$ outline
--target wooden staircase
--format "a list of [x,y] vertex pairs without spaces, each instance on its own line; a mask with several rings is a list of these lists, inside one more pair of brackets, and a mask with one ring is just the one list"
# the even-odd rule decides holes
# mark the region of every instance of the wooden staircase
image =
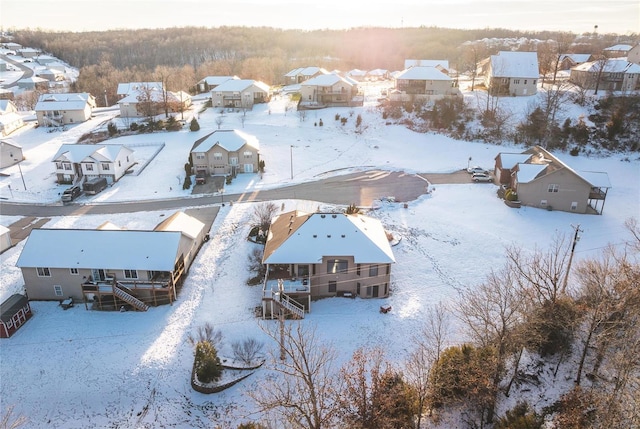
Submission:
[[113,288],[115,296],[116,296],[123,301],[129,304],[136,309],[140,311],[147,311],[149,308],[149,306],[131,294],[129,289],[119,283],[115,283]]
[[278,292],[274,294],[274,300],[282,307],[287,310],[295,317],[299,319],[304,319],[304,315],[305,311],[303,306],[282,292]]

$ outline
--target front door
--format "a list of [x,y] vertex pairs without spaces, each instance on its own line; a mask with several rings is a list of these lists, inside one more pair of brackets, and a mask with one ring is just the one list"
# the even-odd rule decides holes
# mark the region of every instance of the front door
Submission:
[[378,297],[379,295],[379,285],[376,285],[372,286],[372,297]]
[[102,269],[92,269],[92,277],[94,282],[103,281],[105,280],[106,274],[105,276],[105,271]]

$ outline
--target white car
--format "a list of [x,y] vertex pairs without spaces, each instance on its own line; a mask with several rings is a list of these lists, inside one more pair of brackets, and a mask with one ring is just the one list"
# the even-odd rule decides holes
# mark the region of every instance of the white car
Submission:
[[493,182],[493,176],[492,178],[489,174],[481,173],[476,173],[472,175],[472,180],[477,183],[480,182]]
[[466,171],[470,174],[482,173],[483,174],[488,174],[490,173],[486,170],[478,166],[473,166],[475,167],[469,167]]

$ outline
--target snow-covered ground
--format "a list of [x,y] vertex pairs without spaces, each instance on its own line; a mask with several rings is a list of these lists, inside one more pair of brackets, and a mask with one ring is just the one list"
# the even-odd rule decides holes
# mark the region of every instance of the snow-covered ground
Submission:
[[[34,317],[10,339],[0,341],[0,398],[2,409],[15,405],[14,412],[28,417],[32,428],[177,427],[236,427],[239,423],[260,420],[245,392],[265,387],[261,382],[269,372],[264,367],[239,384],[217,395],[202,395],[190,389],[193,349],[186,337],[208,321],[225,336],[221,354],[231,356],[231,342],[252,336],[271,346],[259,326],[261,322],[253,313],[261,298],[260,288],[247,286],[247,256],[255,244],[246,240],[254,204],[239,203],[222,207],[211,229],[212,239],[203,246],[174,305],[152,308],[146,313],[88,311],[81,305],[64,311],[54,302],[33,302]],[[584,231],[576,249],[576,258],[593,255],[609,243],[620,245],[626,238],[624,220],[640,214],[640,160],[622,155],[592,158],[555,154],[577,170],[607,171],[612,182],[602,217],[526,208],[510,209],[497,198],[495,184],[438,185],[433,192],[407,205],[387,203],[373,213],[401,241],[393,250],[397,261],[392,270],[392,291],[389,299],[325,299],[312,303],[312,311],[301,323],[316,326],[321,337],[339,349],[341,364],[360,346],[383,346],[392,362],[400,363],[413,346],[411,336],[419,330],[431,307],[441,301],[454,307],[458,291],[478,285],[490,270],[504,265],[504,246],[515,244],[525,250],[547,247],[556,232],[570,234],[576,224]],[[335,175],[361,168],[375,168],[411,172],[450,172],[466,167],[470,156],[473,163],[490,169],[498,151],[522,151],[517,147],[458,141],[436,134],[418,134],[396,125],[387,125],[372,105],[351,109],[334,108],[308,112],[303,122],[295,111],[285,109],[286,100],[278,98],[247,113],[243,127],[240,113],[225,113],[222,128],[239,128],[258,137],[266,167],[265,175],[240,175],[225,191],[230,194],[312,180],[330,174]],[[165,143],[165,148],[139,176],[128,176],[92,199],[82,196],[79,202],[108,202],[190,196],[180,185],[190,148],[196,139],[216,129],[217,112],[211,109],[199,114],[200,131],[149,134],[115,139],[108,143]],[[24,130],[11,138],[23,147],[26,159],[21,165],[26,191],[17,165],[2,170],[10,176],[0,179],[0,197],[9,201],[57,203],[63,188],[55,184],[52,157],[62,143],[74,143],[78,137],[116,114],[105,110],[89,122],[72,127],[63,133],[50,133],[44,128]],[[54,218],[45,226],[56,228],[94,228],[107,220],[129,229],[152,229],[169,211],[115,215],[91,215]],[[15,264],[24,243],[19,244],[1,255],[0,300],[23,289],[21,275]],[[319,202],[289,200],[276,202],[287,210],[333,209]],[[514,111],[524,111],[535,97],[505,98]],[[363,133],[355,133],[355,118],[362,114]],[[0,224],[7,226],[18,218],[0,215]],[[350,117],[344,126],[334,119],[335,113]],[[392,305],[391,313],[379,314],[380,304]],[[539,402],[545,404],[557,394],[550,390]],[[451,341],[465,340],[459,331]]]

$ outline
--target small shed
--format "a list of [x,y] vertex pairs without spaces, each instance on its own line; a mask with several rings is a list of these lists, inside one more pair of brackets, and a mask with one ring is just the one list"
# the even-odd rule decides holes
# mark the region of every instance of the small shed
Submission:
[[0,305],[0,338],[10,338],[32,315],[32,313],[28,299],[25,295],[19,294],[15,294],[11,296]]

